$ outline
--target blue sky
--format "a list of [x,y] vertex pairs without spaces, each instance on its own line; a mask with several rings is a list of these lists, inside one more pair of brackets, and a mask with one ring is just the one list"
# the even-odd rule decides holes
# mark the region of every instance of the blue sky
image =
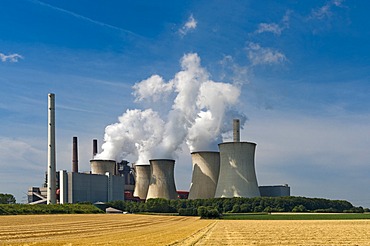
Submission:
[[[47,150],[47,93],[56,93],[57,143],[57,169],[71,169],[72,136],[79,136],[79,156],[80,170],[89,170],[93,137],[102,145],[106,126],[118,122],[118,117],[128,110],[150,108],[163,114],[171,108],[171,103],[154,104],[147,101],[135,100],[134,85],[158,74],[168,84],[182,69],[182,60],[185,55],[194,54],[200,59],[200,65],[210,80],[238,86],[240,94],[234,108],[247,117],[241,135],[243,140],[257,143],[256,158],[257,179],[260,185],[290,184],[292,195],[348,200],[357,205],[370,207],[370,150],[370,97],[370,33],[368,12],[370,5],[367,1],[336,0],[298,1],[110,1],[2,0],[0,11],[0,192],[15,194],[18,202],[23,202],[28,187],[41,185],[46,170]],[[191,164],[189,150],[185,143],[177,154],[175,176],[177,189],[189,189],[191,177]]]

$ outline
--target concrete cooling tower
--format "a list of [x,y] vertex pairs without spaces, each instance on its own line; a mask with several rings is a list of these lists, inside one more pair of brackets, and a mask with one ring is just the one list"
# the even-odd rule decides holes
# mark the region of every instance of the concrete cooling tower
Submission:
[[106,175],[104,174],[108,171],[110,175],[115,175],[116,167],[116,162],[113,160],[97,160],[93,159],[95,160],[90,160],[91,169],[91,173],[94,174]]
[[134,196],[144,200],[146,199],[149,187],[151,176],[151,172],[150,165],[136,165],[134,166],[135,172],[135,183]]
[[195,152],[191,153],[193,166],[192,181],[190,188],[188,199],[203,199],[214,198],[219,175],[220,163],[220,152],[203,151],[201,152]]
[[220,170],[218,182],[215,195],[215,198],[226,197],[226,198],[239,197],[256,197],[260,196],[255,170],[255,166],[254,161],[256,144],[248,142],[230,142],[219,144],[220,154]]
[[151,173],[151,177],[148,191],[146,199],[154,198],[177,199],[177,194],[174,177],[174,167],[175,161],[167,159],[155,159],[150,161]]

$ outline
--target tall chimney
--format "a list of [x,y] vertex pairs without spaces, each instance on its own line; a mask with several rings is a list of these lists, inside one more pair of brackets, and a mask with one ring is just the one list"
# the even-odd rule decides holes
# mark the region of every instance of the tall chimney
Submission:
[[56,204],[56,154],[55,147],[56,149],[55,142],[55,94],[50,93],[49,95],[48,93],[48,166],[47,195],[47,204]]
[[93,139],[93,160],[95,156],[98,152],[98,146],[97,139]]
[[73,142],[72,159],[72,172],[78,172],[78,146],[77,137],[73,137]]
[[240,120],[238,119],[233,119],[233,141],[236,142],[240,142]]

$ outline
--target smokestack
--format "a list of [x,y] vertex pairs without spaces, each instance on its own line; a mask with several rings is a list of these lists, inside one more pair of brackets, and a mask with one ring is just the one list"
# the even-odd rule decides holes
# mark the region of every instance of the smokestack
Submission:
[[219,176],[220,162],[220,152],[202,151],[200,152],[195,152],[191,153],[192,161],[193,165],[192,182],[190,188],[188,199],[205,199],[214,198],[217,184]]
[[93,139],[93,159],[98,152],[98,146],[97,139]]
[[134,166],[135,172],[135,183],[134,196],[138,197],[141,199],[145,200],[147,196],[149,185],[150,184],[151,172],[150,165],[136,165]]
[[240,142],[240,120],[238,119],[233,119],[233,141],[236,142]]
[[72,172],[78,172],[78,148],[77,137],[73,137],[73,142],[72,159]]
[[177,192],[175,184],[174,175],[174,167],[175,161],[167,159],[156,159],[154,160],[149,160],[151,169],[151,175],[150,184],[148,189],[148,193],[146,199],[155,198],[164,198],[169,200],[172,199],[177,199]]
[[48,169],[47,175],[48,173],[47,188],[47,204],[56,204],[56,159],[55,132],[55,94],[50,93],[49,95],[48,93],[48,167],[47,171]]

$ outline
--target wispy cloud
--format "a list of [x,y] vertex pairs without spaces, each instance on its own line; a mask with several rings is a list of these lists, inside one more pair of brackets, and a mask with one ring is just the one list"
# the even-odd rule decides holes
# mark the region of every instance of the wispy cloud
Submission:
[[333,15],[332,8],[335,7],[343,7],[343,0],[333,0],[326,3],[326,4],[318,8],[312,10],[310,15],[309,15],[308,19],[316,19],[320,20],[324,19],[329,18]]
[[179,29],[179,32],[181,36],[185,36],[189,31],[196,29],[197,25],[197,21],[194,19],[193,15],[190,15],[190,16],[187,21],[182,27],[183,28]]
[[279,24],[273,23],[260,23],[256,32],[256,33],[260,33],[269,32],[273,33],[277,35],[280,35],[283,29],[283,28],[278,25]]
[[61,12],[72,16],[79,19],[98,25],[102,27],[105,27],[130,34],[136,36],[141,36],[137,34],[125,29],[115,26],[102,22],[89,18],[79,14],[75,13],[71,11],[60,8],[41,1],[35,0],[28,0],[36,4],[38,4]]
[[15,54],[6,55],[2,53],[0,53],[0,60],[3,62],[18,62],[19,59],[23,59],[23,56],[20,55],[15,53]]
[[269,48],[261,47],[259,44],[251,42],[246,49],[248,54],[248,57],[252,65],[274,64],[278,64],[287,61],[287,60],[286,56],[282,53],[278,51],[271,48]]
[[261,23],[258,25],[258,29],[254,32],[258,34],[262,33],[269,32],[270,32],[276,35],[281,35],[282,31],[289,27],[289,23],[291,11],[288,10],[283,17],[279,24],[275,23]]

